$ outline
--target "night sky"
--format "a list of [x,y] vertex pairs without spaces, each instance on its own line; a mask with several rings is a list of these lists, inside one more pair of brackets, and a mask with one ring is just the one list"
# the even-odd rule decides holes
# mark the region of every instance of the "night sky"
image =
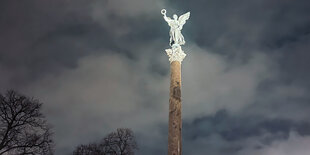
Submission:
[[139,147],[137,155],[159,155],[167,153],[168,130],[169,78],[170,74],[168,57],[165,52],[169,45],[169,27],[160,14],[160,10],[165,8],[169,17],[175,13],[179,15],[191,11],[191,17],[184,26],[182,32],[186,41],[183,49],[187,55],[182,64],[183,144],[183,155],[310,155],[310,149],[310,29],[310,2],[306,0],[250,0],[246,1],[236,0],[154,0],[0,0],[0,92],[4,93],[7,89],[13,89],[23,94],[37,98],[43,103],[43,111],[49,123],[53,126],[56,155],[70,154],[77,145],[98,141],[110,132],[120,127],[131,128],[135,133]]

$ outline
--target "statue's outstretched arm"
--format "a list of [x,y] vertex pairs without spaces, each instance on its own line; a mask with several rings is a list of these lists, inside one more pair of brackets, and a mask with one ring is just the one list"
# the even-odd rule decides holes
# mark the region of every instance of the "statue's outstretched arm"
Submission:
[[166,11],[167,10],[163,9],[161,11],[161,15],[162,13],[164,20],[165,18],[166,23],[167,21],[169,25],[170,21],[172,21],[172,19],[171,18],[166,16]]
[[169,22],[173,20],[171,18],[166,16],[166,14],[164,14],[163,19],[164,17],[165,21],[169,23]]

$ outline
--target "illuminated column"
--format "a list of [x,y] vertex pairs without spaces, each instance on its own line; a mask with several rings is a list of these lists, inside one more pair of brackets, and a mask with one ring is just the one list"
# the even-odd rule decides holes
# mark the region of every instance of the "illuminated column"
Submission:
[[182,109],[181,98],[181,63],[185,56],[186,56],[179,45],[174,45],[172,49],[167,49],[166,51],[169,57],[170,65],[170,81],[169,114],[169,123],[168,144],[168,155],[181,155],[182,153],[182,120],[181,113]]

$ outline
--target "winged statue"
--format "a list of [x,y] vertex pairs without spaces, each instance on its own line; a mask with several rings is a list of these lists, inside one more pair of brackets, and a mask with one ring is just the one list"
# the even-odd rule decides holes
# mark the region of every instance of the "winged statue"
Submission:
[[185,43],[185,41],[183,36],[181,32],[183,26],[189,18],[190,16],[190,12],[188,12],[182,15],[178,18],[179,17],[175,14],[173,15],[173,19],[170,19],[172,18],[166,16],[166,11],[164,8],[162,11],[161,9],[161,14],[163,14],[163,17],[170,27],[170,33],[169,31],[170,39],[170,46],[175,45],[173,44],[184,45]]

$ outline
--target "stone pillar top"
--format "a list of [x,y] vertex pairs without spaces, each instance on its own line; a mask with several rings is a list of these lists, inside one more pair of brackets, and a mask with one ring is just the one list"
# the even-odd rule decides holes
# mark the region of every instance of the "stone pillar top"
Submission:
[[182,49],[180,45],[176,44],[173,44],[172,47],[172,49],[167,49],[165,50],[168,56],[169,56],[169,60],[171,64],[174,61],[179,61],[181,63],[185,57],[186,55]]

